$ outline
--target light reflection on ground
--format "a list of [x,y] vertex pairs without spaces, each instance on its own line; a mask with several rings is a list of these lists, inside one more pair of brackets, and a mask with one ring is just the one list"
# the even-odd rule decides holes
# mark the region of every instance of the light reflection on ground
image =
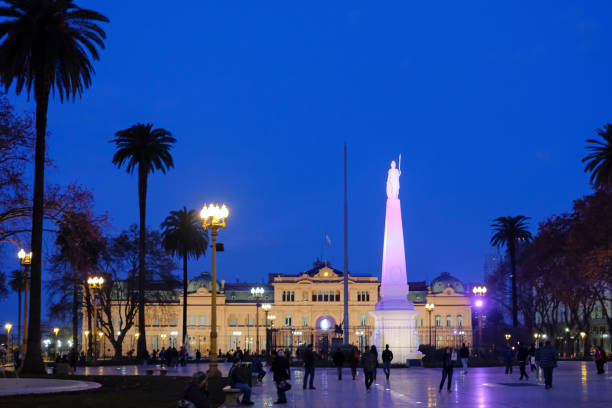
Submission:
[[[317,369],[315,376],[315,390],[302,390],[303,373],[301,369],[292,369],[292,390],[288,393],[289,407],[330,407],[334,408],[387,407],[448,407],[452,406],[485,408],[508,407],[570,407],[588,406],[592,408],[612,406],[612,378],[609,374],[597,375],[594,363],[560,362],[558,368],[554,370],[553,390],[545,390],[541,381],[536,379],[536,373],[530,373],[529,381],[518,381],[519,374],[505,375],[503,367],[485,368],[471,368],[466,376],[455,370],[451,392],[438,390],[441,373],[439,369],[393,369],[388,384],[381,369],[370,393],[365,391],[362,370],[358,371],[357,379],[353,381],[349,369],[345,367],[342,381],[337,380],[336,368]],[[79,368],[77,373],[88,375],[146,375],[147,366],[122,366],[118,367],[95,367]],[[264,380],[264,384],[254,387],[253,398],[257,406],[272,407],[277,395],[270,373]],[[207,364],[190,364],[185,367],[169,368],[168,375],[188,376],[199,370],[206,371]],[[225,376],[229,370],[230,364],[220,364],[220,369]]]

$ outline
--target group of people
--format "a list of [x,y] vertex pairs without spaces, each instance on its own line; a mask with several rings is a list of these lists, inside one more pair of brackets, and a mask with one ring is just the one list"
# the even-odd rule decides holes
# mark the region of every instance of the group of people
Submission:
[[[152,362],[156,364],[158,357],[160,363],[167,366],[172,367],[178,367],[178,365],[185,366],[187,362],[188,353],[185,347],[181,345],[180,350],[173,346],[166,349],[163,346],[161,350],[153,350],[152,355]],[[196,354],[199,354],[199,349]]]

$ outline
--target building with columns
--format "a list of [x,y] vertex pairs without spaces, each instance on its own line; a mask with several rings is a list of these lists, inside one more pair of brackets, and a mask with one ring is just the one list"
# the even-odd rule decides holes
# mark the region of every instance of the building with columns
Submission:
[[[259,341],[259,349],[276,348],[288,348],[294,351],[301,345],[311,342],[319,352],[328,351],[334,337],[340,337],[335,328],[343,324],[343,272],[333,268],[330,264],[316,261],[311,269],[295,274],[270,274],[267,283],[233,283],[219,282],[217,297],[218,347],[224,353],[238,347],[255,352]],[[428,285],[424,282],[408,282],[410,289],[409,298],[419,313],[416,317],[416,326],[421,344],[434,344],[440,347],[472,343],[471,299],[461,281],[444,272]],[[146,312],[146,332],[148,352],[166,347],[181,345],[183,295],[179,287],[150,302]],[[379,299],[379,279],[375,276],[355,276],[349,274],[349,323],[348,327],[350,343],[363,349],[368,345],[374,322],[370,314]],[[210,343],[211,277],[209,273],[204,273],[188,282],[187,332],[192,353],[199,349],[203,355],[207,355]],[[123,348],[124,355],[135,347],[138,330],[136,325],[126,333]],[[265,290],[259,299],[250,293],[255,286]],[[108,356],[111,347],[108,339],[102,338],[102,346]],[[425,308],[426,302],[435,305],[431,315],[431,339],[430,334],[430,314]],[[268,312],[258,305],[271,304]],[[86,323],[87,315],[84,309],[83,320]]]

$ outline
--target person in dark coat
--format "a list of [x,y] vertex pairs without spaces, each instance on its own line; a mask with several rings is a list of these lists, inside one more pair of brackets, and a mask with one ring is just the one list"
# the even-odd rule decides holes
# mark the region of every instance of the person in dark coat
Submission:
[[466,346],[465,343],[462,343],[462,347],[459,351],[459,356],[461,360],[463,372],[463,374],[467,374],[468,372],[468,368],[469,350]]
[[546,341],[545,347],[541,349],[540,354],[540,366],[544,373],[545,385],[545,389],[549,389],[552,388],[552,382],[553,370],[557,365],[557,352],[552,346],[550,341]]
[[315,388],[313,384],[314,379],[315,367],[314,368],[315,357],[313,351],[313,347],[310,343],[307,348],[304,352],[303,358],[304,364],[304,377],[303,388],[306,389],[308,379],[310,376],[309,388],[314,390]]
[[452,351],[450,347],[446,347],[444,354],[442,358],[442,377],[439,388],[439,393],[442,389],[445,381],[448,376],[447,389],[450,393],[451,387],[453,371],[452,355]]
[[338,376],[338,380],[342,380],[342,370],[344,362],[344,355],[340,348],[337,348],[332,357],[335,367],[336,365]]
[[352,379],[355,380],[358,366],[360,358],[360,354],[358,349],[357,347],[353,347],[353,351],[352,349],[349,359],[349,363],[351,368]]
[[374,373],[376,369],[377,363],[377,357],[376,350],[373,345],[370,350],[363,353],[362,356],[362,363],[365,380],[366,391],[369,391],[372,384],[374,380]]
[[510,344],[506,344],[506,347],[504,351],[505,372],[505,374],[512,374],[512,364],[513,360],[514,352],[511,347]]
[[209,408],[210,406],[206,389],[207,378],[205,373],[200,371],[195,373],[192,377],[192,381],[185,390],[183,395],[183,399],[188,401],[192,403],[197,408]]
[[523,345],[520,345],[518,351],[517,355],[517,359],[519,363],[520,371],[520,376],[519,380],[523,380],[523,377],[527,379],[529,378],[526,372],[526,365],[529,358],[529,352],[527,348]]
[[531,345],[528,351],[529,356],[530,370],[532,372],[536,370],[536,363],[535,359],[536,351],[535,344],[533,343],[531,343]]
[[604,366],[605,362],[606,364],[606,355],[604,351],[598,346],[596,348],[595,357],[595,361],[598,375],[599,374],[603,374],[605,373]]
[[287,403],[286,395],[286,391],[280,387],[282,382],[286,382],[290,377],[290,368],[288,360],[284,356],[284,354],[281,350],[278,354],[276,351],[272,351],[271,354],[272,361],[271,370],[273,374],[273,379],[277,386],[277,390],[278,400],[274,403],[279,404],[283,404]]
[[230,380],[230,384],[232,388],[240,389],[243,393],[243,397],[241,403],[244,405],[251,405],[255,404],[250,399],[252,390],[248,384],[249,382],[248,373],[241,365],[241,360],[236,357],[232,366],[229,372],[228,376]]
[[389,380],[390,374],[391,362],[393,359],[393,354],[389,348],[389,347],[388,343],[385,347],[385,349],[382,354],[383,370],[386,376],[386,379]]

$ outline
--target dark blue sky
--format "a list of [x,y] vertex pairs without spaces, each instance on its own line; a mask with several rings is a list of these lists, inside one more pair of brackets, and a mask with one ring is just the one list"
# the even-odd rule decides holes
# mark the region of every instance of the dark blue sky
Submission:
[[[228,228],[220,233],[227,250],[219,259],[219,279],[259,280],[271,273],[294,273],[308,268],[322,252],[325,231],[333,241],[328,256],[334,266],[342,268],[342,143],[349,144],[350,271],[359,274],[380,274],[385,202],[385,177],[390,160],[403,153],[401,186],[408,279],[429,280],[446,270],[466,281],[482,280],[484,256],[489,252],[490,223],[496,216],[524,214],[533,218],[533,231],[543,218],[569,209],[574,198],[591,191],[580,160],[584,155],[584,140],[610,119],[612,36],[609,2],[522,1],[512,2],[399,2],[383,5],[357,1],[314,4],[182,1],[179,8],[166,1],[77,1],[109,16],[107,48],[102,54],[92,88],[76,104],[52,102],[49,109],[50,153],[58,166],[47,171],[51,182],[67,183],[75,180],[94,191],[97,211],[108,211],[118,232],[138,220],[136,178],[111,165],[113,133],[142,121],[170,130],[179,141],[173,153],[176,167],[167,174],[150,176],[147,221],[157,228],[169,211],[185,205],[198,209],[206,201],[226,202],[231,210]],[[209,269],[210,257],[190,265],[192,275]],[[0,316],[5,320],[16,302],[13,295]],[[35,108],[22,97],[10,97],[21,108]]]

